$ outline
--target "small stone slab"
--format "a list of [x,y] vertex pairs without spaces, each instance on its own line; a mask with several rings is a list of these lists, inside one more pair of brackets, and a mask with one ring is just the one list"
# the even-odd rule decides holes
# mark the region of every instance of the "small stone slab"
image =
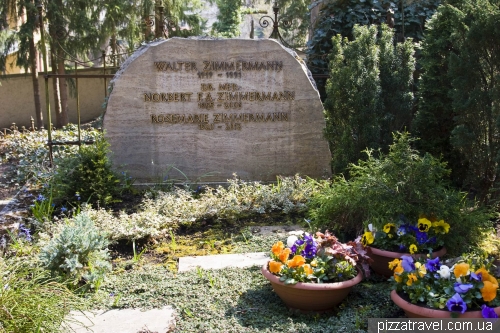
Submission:
[[195,269],[198,267],[205,269],[221,269],[227,267],[236,267],[240,268],[249,267],[256,265],[261,266],[269,261],[269,254],[266,252],[255,252],[257,253],[235,254],[227,254],[204,256],[193,256],[181,257],[179,260],[178,271],[183,272]]
[[127,309],[103,310],[88,312],[71,312],[70,317],[71,324],[68,325],[72,328],[66,332],[85,333],[154,333],[163,333],[172,332],[175,328],[175,317],[173,308],[170,306],[166,306],[160,309],[155,309],[144,311],[137,309]]

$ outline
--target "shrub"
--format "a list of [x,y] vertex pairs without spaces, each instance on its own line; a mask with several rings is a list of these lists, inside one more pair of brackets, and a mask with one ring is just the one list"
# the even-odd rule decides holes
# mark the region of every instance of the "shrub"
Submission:
[[4,259],[0,256],[0,332],[18,333],[35,332],[59,332],[63,327],[61,326],[66,319],[70,310],[81,309],[85,302],[76,296],[61,283],[51,279],[47,271],[35,266],[31,267],[22,262]]
[[439,7],[429,24],[429,32],[424,41],[422,51],[422,63],[423,71],[420,89],[420,105],[414,121],[414,126],[422,140],[421,148],[437,156],[443,155],[454,171],[453,179],[456,184],[469,190],[485,203],[491,203],[490,199],[498,199],[499,164],[500,128],[498,120],[500,116],[498,105],[500,101],[498,74],[500,70],[500,57],[498,57],[498,48],[500,44],[500,31],[497,26],[500,16],[498,1],[490,0],[456,1],[447,1]]
[[403,130],[410,124],[412,114],[413,98],[412,88],[415,65],[413,44],[409,41],[394,46],[394,32],[386,25],[381,25],[380,36],[377,36],[379,29],[375,26],[366,27],[362,26],[354,26],[354,40],[350,41],[338,35],[332,39],[333,46],[330,55],[330,72],[331,76],[326,85],[327,98],[325,102],[326,127],[325,132],[332,154],[332,168],[335,173],[344,173],[350,163],[354,163],[363,157],[362,150],[369,148],[386,150],[391,141],[391,132]]
[[108,156],[109,152],[109,144],[101,137],[95,141],[94,145],[82,146],[80,151],[75,155],[67,156],[55,161],[56,167],[53,177],[50,182],[49,186],[52,192],[53,200],[58,203],[65,202],[69,202],[70,204],[77,205],[81,202],[98,203],[101,205],[106,205],[118,201],[116,198],[119,194],[119,178],[112,169],[112,166]]
[[42,248],[40,255],[40,260],[43,266],[51,271],[55,275],[72,281],[73,286],[83,282],[92,288],[98,288],[104,277],[105,273],[112,268],[108,261],[108,240],[99,230],[88,216],[84,214],[80,214],[74,218],[71,222],[64,225],[59,233],[55,234],[48,244]]
[[361,233],[364,227],[371,223],[381,230],[386,223],[396,221],[399,215],[403,214],[411,221],[415,221],[423,214],[445,220],[450,224],[452,232],[446,235],[444,241],[450,252],[462,253],[465,243],[476,247],[481,240],[481,231],[488,226],[489,213],[483,209],[478,208],[466,199],[466,194],[449,188],[445,179],[449,173],[445,163],[428,154],[421,156],[410,146],[415,140],[406,133],[396,133],[394,137],[394,142],[390,147],[388,154],[382,154],[377,158],[373,156],[373,151],[367,150],[368,159],[356,165],[352,164],[349,169],[351,178],[347,180],[342,177],[335,178],[330,185],[325,185],[322,191],[311,199],[309,215],[315,226],[322,228],[328,227],[343,235],[351,237]]

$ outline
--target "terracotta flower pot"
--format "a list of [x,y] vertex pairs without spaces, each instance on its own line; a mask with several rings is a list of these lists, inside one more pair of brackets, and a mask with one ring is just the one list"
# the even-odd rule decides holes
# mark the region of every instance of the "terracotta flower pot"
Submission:
[[275,292],[290,309],[297,309],[306,312],[323,312],[332,310],[347,296],[353,286],[359,283],[362,279],[362,273],[358,270],[358,275],[352,279],[343,282],[318,284],[316,283],[298,283],[294,285],[287,285],[280,281],[278,276],[273,275],[268,269],[268,263],[262,267],[261,271],[265,278],[269,280]]
[[[391,298],[393,302],[403,310],[408,318],[451,318],[451,312],[446,310],[434,309],[429,308],[413,304],[404,299],[393,289],[391,292]],[[467,311],[462,314],[458,313],[458,318],[483,318],[481,310],[475,311]],[[500,307],[495,307],[494,310],[496,314],[500,316]]]
[[[400,258],[405,255],[410,256],[416,259],[422,257],[426,257],[426,254],[413,254],[387,251],[368,246],[367,250],[369,257],[374,261],[370,263],[370,267],[374,270],[374,272],[387,278],[393,275],[393,271],[389,269],[388,264],[396,258]],[[432,253],[432,258],[441,257],[446,254],[446,248],[442,247],[441,249]]]

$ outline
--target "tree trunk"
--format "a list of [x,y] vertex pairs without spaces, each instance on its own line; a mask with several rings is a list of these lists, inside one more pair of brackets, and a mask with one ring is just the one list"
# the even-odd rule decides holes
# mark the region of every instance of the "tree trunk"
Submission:
[[36,49],[33,37],[34,36],[30,36],[29,40],[30,62],[33,86],[34,98],[35,113],[36,119],[36,126],[39,130],[44,127],[43,122],[43,114],[41,109],[40,96],[40,87],[38,77],[38,67],[37,65],[38,53]]
[[[59,78],[60,102],[61,100],[61,126],[65,126],[69,123],[68,110],[68,95],[67,82],[65,78]],[[65,74],[64,55],[61,49],[59,47],[58,52],[58,64],[57,66],[58,74]]]
[[[61,114],[61,107],[59,87],[59,79],[57,78],[52,78],[53,89],[54,99],[54,105],[55,103],[54,109],[56,118],[55,123],[56,127],[58,128],[62,127]],[[56,58],[54,54],[55,50],[54,44],[53,46],[52,44],[50,53],[51,55],[51,62],[52,68],[51,70],[52,74],[57,74],[57,67]]]

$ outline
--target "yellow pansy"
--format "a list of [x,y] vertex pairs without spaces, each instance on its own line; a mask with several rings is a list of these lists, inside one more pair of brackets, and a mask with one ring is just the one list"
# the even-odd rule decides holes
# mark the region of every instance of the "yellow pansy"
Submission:
[[410,254],[413,254],[417,252],[418,250],[417,246],[415,244],[411,244],[409,248]]
[[305,258],[300,255],[297,255],[293,257],[292,260],[287,261],[287,263],[286,263],[288,267],[293,268],[303,266],[305,263]]
[[413,282],[417,281],[417,277],[414,273],[410,273],[409,275],[408,273],[408,279],[406,284],[409,286],[411,286]]
[[282,263],[274,261],[270,261],[269,264],[269,271],[272,273],[276,274],[280,272],[282,268]]
[[272,248],[272,253],[276,255],[278,257],[284,248],[284,246],[283,242],[279,241],[273,245]]
[[365,246],[372,244],[374,240],[374,236],[373,236],[372,232],[368,231],[363,234],[361,241],[364,247]]
[[415,266],[420,277],[422,277],[427,273],[425,265],[421,264],[423,263],[417,262],[416,261]]
[[400,265],[401,261],[401,260],[397,258],[392,261],[388,263],[390,264],[388,265],[389,269],[394,270],[395,267],[399,265]]
[[394,231],[395,231],[395,224],[391,223],[388,223],[384,225],[383,230],[384,232],[388,234]]
[[498,287],[499,286],[494,284],[489,281],[483,281],[484,286],[480,290],[484,301],[488,302],[491,301],[496,298],[496,296]]
[[440,221],[432,223],[432,227],[435,228],[435,232],[441,234],[445,234],[449,232],[450,226],[450,225],[443,220],[440,220]]
[[304,268],[304,272],[308,275],[314,274],[313,273],[313,271],[310,265],[308,264],[306,264],[302,267]]
[[418,221],[417,226],[419,231],[422,232],[427,232],[431,226],[433,224],[426,218],[420,218]]
[[454,272],[455,277],[457,278],[468,275],[469,271],[469,265],[466,263],[460,263],[455,265]]
[[399,263],[394,270],[394,277],[395,281],[399,283],[402,282],[402,277],[399,275],[402,274],[404,271],[404,269]]

